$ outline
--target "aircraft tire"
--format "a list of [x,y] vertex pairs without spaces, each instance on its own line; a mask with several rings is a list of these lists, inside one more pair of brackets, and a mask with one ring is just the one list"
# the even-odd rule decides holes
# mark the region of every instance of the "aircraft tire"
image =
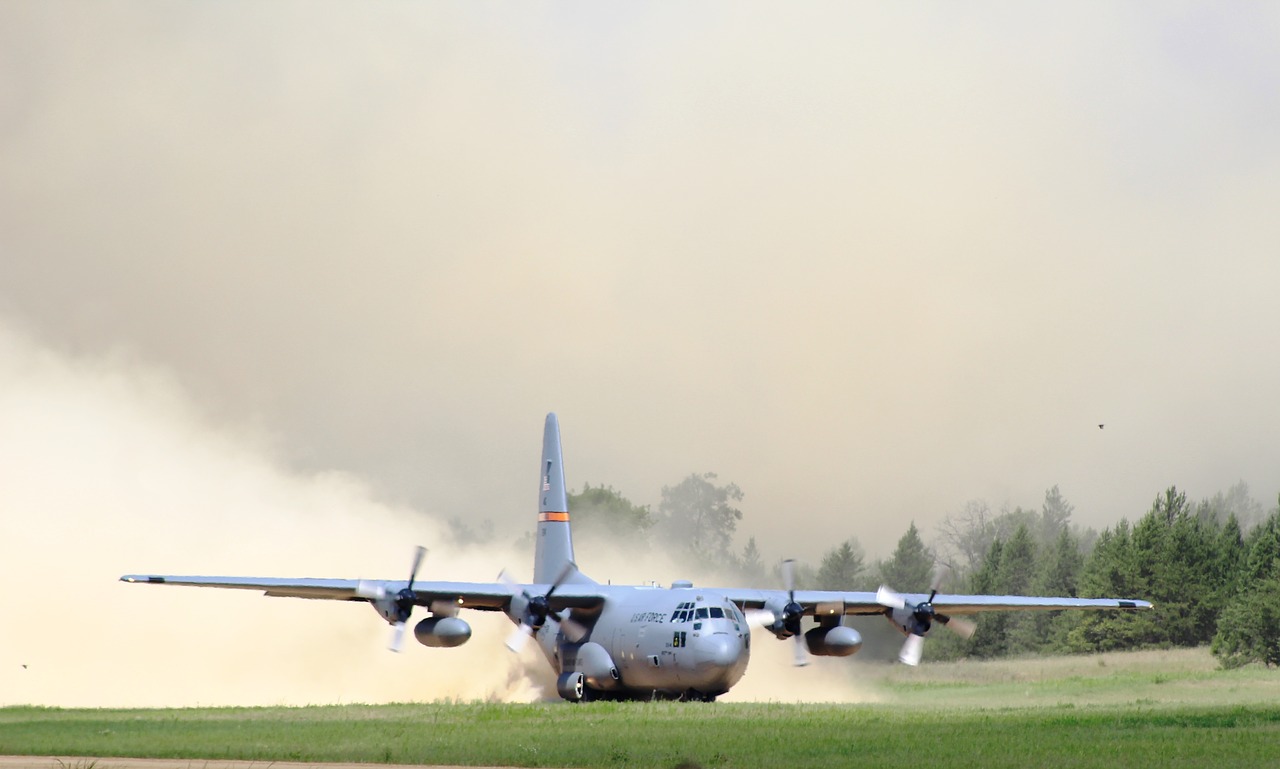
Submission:
[[557,680],[557,690],[562,699],[572,702],[579,702],[583,700],[586,692],[584,673],[579,672],[567,672],[561,674]]

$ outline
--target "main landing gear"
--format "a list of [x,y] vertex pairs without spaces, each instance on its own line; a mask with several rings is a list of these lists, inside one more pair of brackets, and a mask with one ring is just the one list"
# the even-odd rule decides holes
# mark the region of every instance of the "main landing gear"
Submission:
[[557,681],[557,691],[560,697],[571,702],[582,702],[586,696],[585,675],[581,672],[567,672],[559,675]]

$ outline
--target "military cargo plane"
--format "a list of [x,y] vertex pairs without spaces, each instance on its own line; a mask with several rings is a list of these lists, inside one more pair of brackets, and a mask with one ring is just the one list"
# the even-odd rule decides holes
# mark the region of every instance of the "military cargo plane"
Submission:
[[[582,573],[575,564],[558,418],[551,413],[546,417],[540,471],[533,583],[521,584],[502,576],[494,583],[419,581],[416,576],[426,550],[417,548],[408,581],[380,580],[142,575],[123,575],[122,582],[258,590],[269,596],[368,602],[393,628],[391,648],[399,652],[412,610],[424,606],[431,614],[414,625],[414,638],[427,647],[456,647],[470,640],[471,628],[459,615],[461,609],[504,612],[516,626],[506,645],[517,651],[533,637],[557,676],[557,693],[566,701],[663,698],[710,701],[730,690],[744,675],[750,657],[753,625],[793,644],[796,665],[806,664],[810,655],[843,657],[857,653],[863,642],[858,632],[841,621],[848,615],[883,615],[907,637],[899,659],[910,666],[920,662],[924,638],[935,622],[967,636],[974,628],[963,616],[981,612],[1074,609],[1148,610],[1152,604],[1142,600],[939,594],[936,583],[928,594],[899,594],[884,586],[877,593],[794,590],[792,561],[782,564],[786,589],[702,588],[685,581],[668,588],[599,584]],[[801,626],[806,617],[812,618],[810,630]]]

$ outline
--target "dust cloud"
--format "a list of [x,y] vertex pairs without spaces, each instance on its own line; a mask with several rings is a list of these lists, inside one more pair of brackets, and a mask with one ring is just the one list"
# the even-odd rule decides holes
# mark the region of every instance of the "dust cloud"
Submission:
[[[8,324],[0,324],[0,578],[11,588],[5,601],[6,629],[0,637],[0,703],[75,707],[161,707],[211,705],[281,705],[438,700],[534,701],[550,692],[546,663],[531,645],[515,657],[502,644],[512,627],[503,615],[468,611],[474,638],[456,650],[427,649],[409,641],[399,656],[385,649],[391,630],[365,604],[266,598],[255,592],[133,585],[116,581],[124,573],[404,578],[416,543],[430,548],[421,577],[490,582],[500,567],[526,573],[529,554],[512,545],[453,550],[442,517],[379,502],[360,479],[339,472],[304,474],[280,468],[268,436],[250,426],[234,428],[212,424],[166,370],[127,355],[78,356],[54,349]],[[729,697],[733,700],[862,702],[874,698],[831,669],[848,661],[820,660],[804,671],[791,668],[790,647],[757,630],[750,670]],[[677,565],[659,549],[638,555],[622,543],[596,537],[575,542],[579,564],[594,579],[622,584],[667,583],[681,577],[709,587],[736,584],[710,563],[693,570]],[[535,434],[529,439],[531,458],[540,448]]]
[[503,565],[524,566],[525,556],[499,547],[461,552],[449,550],[439,519],[379,502],[358,479],[339,473],[296,474],[279,469],[266,437],[250,428],[238,430],[211,425],[164,370],[123,356],[76,357],[55,351],[8,327],[0,326],[0,575],[7,587],[0,647],[0,703],[70,706],[163,706],[333,703],[452,699],[534,700],[540,692],[502,643],[511,626],[503,615],[469,612],[475,635],[466,646],[451,650],[428,649],[409,641],[400,656],[385,650],[391,629],[364,604],[265,598],[258,593],[130,585],[116,581],[124,573],[222,574],[406,578],[415,544],[431,548],[421,576],[490,581]]
[[744,528],[768,553],[816,557],[825,543],[857,535],[871,554],[887,554],[910,519],[926,531],[967,499],[1032,506],[1055,483],[1076,506],[1079,523],[1100,528],[1143,513],[1154,494],[1174,483],[1201,497],[1243,479],[1268,496],[1278,487],[1280,358],[1269,354],[1280,322],[1271,289],[1280,279],[1274,202],[1280,177],[1280,12],[1264,4],[1010,8],[998,2],[964,7],[766,3],[533,5],[499,12],[477,3],[80,3],[0,2],[0,308],[59,344],[99,353],[125,344],[176,373],[194,401],[231,424],[260,419],[278,436],[279,467],[353,472],[379,496],[425,510],[467,510],[522,531],[529,430],[548,409],[561,413],[578,478],[625,488],[641,504],[687,473],[713,470],[746,491]]

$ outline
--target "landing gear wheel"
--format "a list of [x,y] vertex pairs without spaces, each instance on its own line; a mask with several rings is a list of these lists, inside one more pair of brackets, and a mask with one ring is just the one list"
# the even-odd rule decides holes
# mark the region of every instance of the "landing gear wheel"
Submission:
[[585,689],[585,678],[582,672],[568,672],[560,675],[557,680],[557,690],[560,697],[571,702],[578,702],[583,700]]

